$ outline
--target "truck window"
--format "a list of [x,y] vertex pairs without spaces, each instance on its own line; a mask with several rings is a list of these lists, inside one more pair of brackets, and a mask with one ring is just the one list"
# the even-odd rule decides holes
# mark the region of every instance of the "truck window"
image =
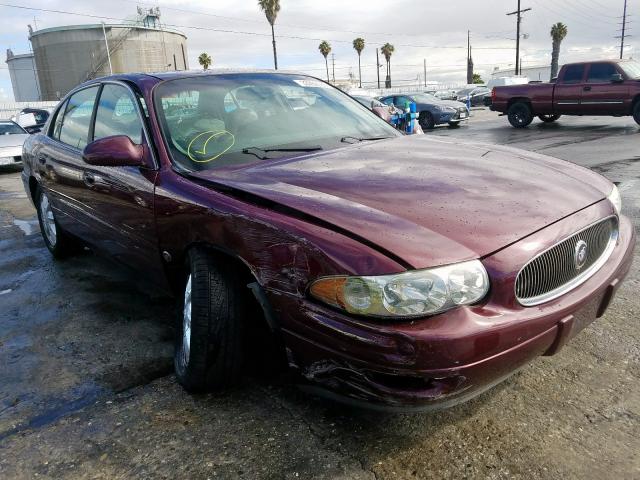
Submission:
[[593,63],[590,68],[587,80],[587,83],[608,83],[611,81],[611,77],[618,72],[613,64],[603,63]]
[[581,83],[583,79],[584,75],[585,65],[571,65],[566,68],[561,83],[566,84],[572,84]]

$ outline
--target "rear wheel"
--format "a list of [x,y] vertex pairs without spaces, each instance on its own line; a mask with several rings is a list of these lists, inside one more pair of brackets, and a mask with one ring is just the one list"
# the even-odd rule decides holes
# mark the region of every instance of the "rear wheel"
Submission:
[[187,266],[187,271],[177,321],[177,331],[174,362],[177,379],[188,391],[198,392],[215,390],[235,383],[240,376],[243,357],[242,344],[243,326],[247,301],[242,295],[249,290],[243,285],[236,269],[224,262],[217,259],[204,249],[196,248],[190,251]]
[[419,123],[423,130],[432,130],[434,129],[436,125],[435,123],[435,119],[431,113],[427,112],[422,112],[419,117]]
[[634,107],[633,113],[633,117],[637,124],[638,123],[640,126],[640,101],[637,101]]
[[76,250],[78,245],[76,241],[61,229],[56,219],[48,194],[38,187],[35,196],[35,203],[37,207],[37,214],[41,232],[44,241],[47,248],[55,258],[64,258]]
[[559,119],[562,116],[560,115],[539,115],[538,118],[542,121],[546,123],[552,123]]
[[508,119],[511,125],[516,128],[523,128],[528,126],[533,120],[533,114],[530,107],[527,103],[523,102],[517,102],[510,106],[507,113],[508,115]]

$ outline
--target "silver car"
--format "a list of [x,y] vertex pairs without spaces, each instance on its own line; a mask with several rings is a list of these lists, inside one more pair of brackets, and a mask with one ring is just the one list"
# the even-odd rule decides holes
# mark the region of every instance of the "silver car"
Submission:
[[22,160],[22,152],[23,144],[29,135],[26,130],[11,120],[0,120],[0,166],[13,165],[21,164]]

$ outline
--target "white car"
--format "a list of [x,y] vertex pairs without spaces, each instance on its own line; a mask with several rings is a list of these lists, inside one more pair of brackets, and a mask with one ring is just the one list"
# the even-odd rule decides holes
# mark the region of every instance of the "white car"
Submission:
[[0,166],[15,165],[21,164],[22,160],[22,149],[25,141],[29,135],[26,130],[14,122],[9,120],[0,120]]

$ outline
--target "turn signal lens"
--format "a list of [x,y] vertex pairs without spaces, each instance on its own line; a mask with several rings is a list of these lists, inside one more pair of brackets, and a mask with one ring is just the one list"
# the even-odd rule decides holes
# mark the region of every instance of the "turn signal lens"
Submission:
[[316,299],[344,310],[349,313],[377,317],[414,317],[436,314],[457,306],[476,303],[486,295],[489,289],[489,281],[487,273],[480,261],[476,260],[432,269],[410,271],[394,275],[353,277],[341,276],[322,278],[312,283],[308,292]]

